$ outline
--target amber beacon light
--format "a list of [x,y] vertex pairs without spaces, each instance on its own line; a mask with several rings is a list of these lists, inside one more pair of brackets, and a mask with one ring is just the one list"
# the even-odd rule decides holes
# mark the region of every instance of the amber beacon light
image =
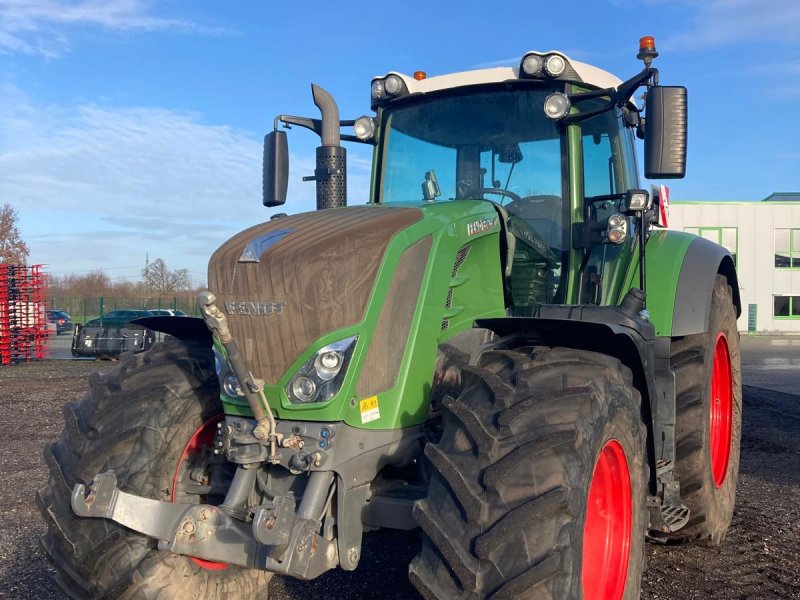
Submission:
[[658,56],[655,45],[655,40],[653,36],[642,36],[639,41],[639,53],[637,54],[637,58],[644,61],[647,67],[649,67],[653,59]]

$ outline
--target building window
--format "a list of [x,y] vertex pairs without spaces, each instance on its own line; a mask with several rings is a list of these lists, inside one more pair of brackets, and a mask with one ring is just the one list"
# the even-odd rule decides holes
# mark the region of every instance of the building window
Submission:
[[792,229],[786,228],[775,228],[775,268],[783,269],[796,268],[800,268],[800,229],[796,228]]
[[684,231],[690,233],[697,235],[724,247],[731,253],[734,262],[734,266],[738,268],[738,228],[734,227],[684,227]]
[[776,296],[774,298],[774,319],[800,319],[800,296]]

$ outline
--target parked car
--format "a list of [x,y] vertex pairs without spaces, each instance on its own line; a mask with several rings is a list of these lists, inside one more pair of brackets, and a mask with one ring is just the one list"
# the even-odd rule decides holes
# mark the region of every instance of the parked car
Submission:
[[56,333],[60,334],[66,331],[71,331],[73,324],[70,315],[64,311],[52,309],[46,311],[47,321],[55,325]]
[[155,333],[149,329],[136,327],[96,326],[86,326],[78,325],[75,329],[72,342],[72,352],[73,356],[91,357],[111,359],[119,357],[123,352],[136,352],[147,350],[155,340]]
[[131,321],[139,318],[155,316],[149,310],[125,309],[119,309],[107,313],[100,318],[87,321],[85,327],[96,327],[119,328]]
[[189,316],[184,311],[176,309],[167,309],[162,308],[158,309],[148,309],[150,313],[154,316],[179,316],[184,317]]

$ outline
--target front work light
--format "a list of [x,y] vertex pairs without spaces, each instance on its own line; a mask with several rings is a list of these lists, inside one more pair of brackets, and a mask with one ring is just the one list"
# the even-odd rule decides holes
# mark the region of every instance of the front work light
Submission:
[[538,55],[532,54],[524,57],[522,64],[522,70],[527,74],[532,76],[541,75],[543,64],[543,58]]
[[369,116],[360,116],[355,122],[353,126],[355,135],[359,140],[366,141],[373,139],[377,128],[376,119]]
[[544,68],[547,73],[548,74],[553,77],[557,77],[564,73],[566,66],[566,61],[562,56],[555,54],[551,54],[546,59],[544,63]]
[[547,117],[553,120],[558,120],[567,115],[571,107],[571,103],[567,95],[560,92],[555,92],[547,96],[544,105],[544,111]]
[[[524,78],[547,79],[567,77],[568,78],[577,77],[576,72],[567,73],[572,69],[567,59],[562,55],[558,53],[553,53],[543,54],[536,52],[529,52],[522,57],[519,67],[519,77]],[[580,81],[579,76],[576,80]]]
[[624,199],[624,207],[626,212],[643,211],[650,207],[650,197],[648,191],[641,189],[633,189],[626,191]]
[[291,403],[302,404],[326,402],[334,397],[341,388],[358,336],[353,336],[331,344],[322,348],[309,358],[290,380],[285,387],[286,394]]
[[387,77],[384,82],[384,88],[387,94],[394,96],[398,94],[402,91],[403,87],[403,81],[399,76],[392,74]]
[[371,95],[374,100],[381,99],[384,95],[384,84],[383,80],[374,80],[371,85]]
[[409,91],[402,77],[395,73],[389,73],[386,77],[373,79],[371,85],[371,108],[374,110],[378,106],[386,102],[408,95]]

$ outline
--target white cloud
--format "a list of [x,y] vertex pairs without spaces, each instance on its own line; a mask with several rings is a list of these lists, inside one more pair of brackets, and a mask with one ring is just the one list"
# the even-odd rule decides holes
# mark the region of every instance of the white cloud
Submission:
[[[55,273],[132,264],[149,252],[151,258],[162,257],[170,267],[202,272],[213,249],[237,231],[262,221],[275,211],[294,213],[314,208],[315,183],[300,180],[314,171],[314,155],[292,154],[287,206],[267,211],[261,204],[261,134],[206,122],[201,114],[146,107],[110,107],[87,104],[71,107],[37,105],[20,89],[8,83],[0,87],[0,185],[0,202],[10,202],[20,213],[23,236],[32,248],[32,260],[48,263]],[[349,147],[349,196],[352,203],[363,204],[368,198],[370,170],[369,150]]]
[[[665,39],[661,45],[664,49],[685,50],[696,50],[704,48],[749,42],[780,42],[792,45],[800,45],[800,3],[796,0],[770,0],[766,3],[762,0],[644,0],[647,5],[663,6],[672,10],[688,9],[694,13],[689,20],[690,25],[684,30]],[[625,5],[631,4],[626,0],[616,4]]]
[[224,206],[227,217],[241,218],[237,200],[259,197],[261,143],[252,134],[225,126],[204,123],[200,115],[157,108],[109,108],[88,104],[69,109],[51,107],[37,109],[25,103],[16,110],[1,103],[0,128],[8,134],[0,147],[0,193],[31,210],[70,209],[100,214],[111,205],[128,207],[143,214],[186,215],[188,200],[192,207],[213,211],[218,206]]
[[227,32],[221,28],[204,26],[186,19],[170,18],[154,15],[149,1],[141,0],[0,0],[0,51],[42,55],[49,58],[56,58],[69,50],[69,41],[66,31],[73,26],[91,26],[118,31],[154,31],[161,30],[205,34],[222,34]]

